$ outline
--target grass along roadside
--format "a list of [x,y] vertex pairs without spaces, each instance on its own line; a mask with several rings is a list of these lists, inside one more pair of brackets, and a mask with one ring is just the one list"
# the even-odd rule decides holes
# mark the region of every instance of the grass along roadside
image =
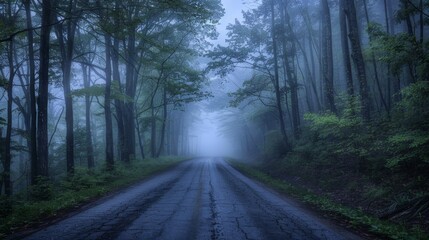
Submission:
[[326,215],[339,221],[344,222],[350,227],[355,230],[364,230],[381,238],[396,239],[429,239],[428,235],[418,228],[410,229],[404,226],[387,221],[380,220],[379,218],[369,215],[358,209],[355,209],[338,204],[326,197],[318,195],[306,189],[295,186],[282,180],[276,179],[261,171],[254,167],[245,164],[230,160],[229,163],[235,168],[246,175],[257,180],[278,191],[284,194],[286,194],[298,200],[307,204]]
[[[49,184],[42,192],[37,188],[29,190],[41,195],[44,194],[50,196],[46,199],[42,200],[26,200],[25,193],[18,194],[9,200],[10,210],[6,212],[3,210],[0,216],[0,239],[4,239],[7,235],[40,225],[44,222],[72,211],[81,206],[117,190],[131,185],[157,173],[164,171],[176,165],[186,159],[175,157],[164,157],[157,159],[148,159],[134,163],[129,166],[118,164],[113,172],[98,171],[89,172],[85,169],[76,169],[76,173],[73,177],[54,184]],[[5,199],[1,199],[0,201],[8,201]],[[6,205],[2,203],[2,208]]]

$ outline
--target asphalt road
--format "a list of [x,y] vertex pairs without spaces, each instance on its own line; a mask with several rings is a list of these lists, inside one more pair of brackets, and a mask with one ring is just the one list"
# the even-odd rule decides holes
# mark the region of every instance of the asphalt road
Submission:
[[183,163],[173,169],[125,190],[113,196],[98,202],[92,207],[82,211],[26,237],[25,239],[167,239],[318,239],[358,239],[358,237],[348,232],[319,219],[306,212],[291,201],[283,197],[242,175],[221,159],[197,159]]

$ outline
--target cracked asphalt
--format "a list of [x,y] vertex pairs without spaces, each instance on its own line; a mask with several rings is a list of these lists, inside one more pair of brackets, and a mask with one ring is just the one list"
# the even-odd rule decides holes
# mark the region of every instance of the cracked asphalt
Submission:
[[127,189],[109,198],[99,201],[95,206],[82,211],[26,237],[25,239],[166,239],[322,239],[359,239],[359,237],[314,216],[304,210],[286,198],[279,195],[239,173],[220,158],[214,159],[195,159],[185,162],[173,169]]

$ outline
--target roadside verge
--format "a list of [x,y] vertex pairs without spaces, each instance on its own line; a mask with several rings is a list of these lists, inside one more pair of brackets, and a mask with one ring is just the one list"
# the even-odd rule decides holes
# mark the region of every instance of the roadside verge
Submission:
[[293,185],[283,180],[274,178],[264,172],[256,167],[241,163],[233,160],[227,161],[236,169],[247,176],[259,181],[281,193],[289,196],[307,205],[313,210],[330,219],[332,219],[341,225],[352,230],[353,231],[361,233],[366,237],[373,239],[429,239],[429,237],[421,229],[410,229],[405,226],[386,221],[380,220],[379,218],[369,215],[358,209],[350,208],[334,202],[327,197],[316,194],[309,190],[298,186]]

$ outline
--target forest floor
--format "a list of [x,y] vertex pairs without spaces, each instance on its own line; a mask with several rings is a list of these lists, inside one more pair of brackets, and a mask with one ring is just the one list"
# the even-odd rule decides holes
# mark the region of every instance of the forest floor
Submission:
[[[429,214],[427,214],[427,209],[429,202],[427,195],[413,199],[405,204],[397,204],[392,206],[393,199],[389,201],[387,197],[395,198],[394,193],[389,195],[380,193],[385,186],[378,186],[372,185],[365,179],[361,179],[357,177],[334,175],[330,178],[321,179],[316,176],[300,176],[296,174],[290,174],[278,164],[272,164],[275,162],[263,163],[244,164],[240,162],[232,161],[233,166],[247,175],[254,178],[286,195],[290,196],[308,205],[309,208],[328,218],[335,220],[341,225],[371,239],[429,239]],[[373,188],[376,193],[368,194],[367,188]],[[396,197],[401,197],[399,191]],[[392,209],[396,210],[389,212]]]

